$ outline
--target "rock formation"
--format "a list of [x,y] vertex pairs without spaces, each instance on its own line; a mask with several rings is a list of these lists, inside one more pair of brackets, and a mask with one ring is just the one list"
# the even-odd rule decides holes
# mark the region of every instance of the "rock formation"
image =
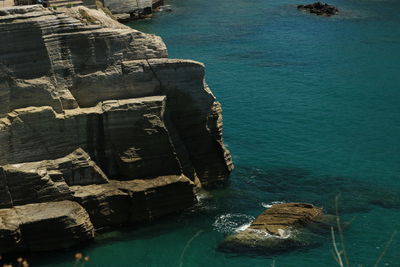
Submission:
[[286,203],[282,204],[276,204],[257,217],[248,228],[244,230],[229,236],[220,244],[219,248],[224,251],[233,252],[250,252],[273,253],[299,248],[304,248],[319,245],[321,238],[319,235],[328,231],[334,226],[334,216],[324,214],[322,209],[309,204],[299,203]]
[[339,11],[335,6],[329,5],[325,3],[326,4],[322,4],[321,2],[316,2],[316,3],[305,5],[299,5],[296,7],[300,10],[306,11],[320,16],[329,16],[336,15]]
[[119,21],[127,21],[135,19],[143,18],[151,14],[154,9],[164,4],[164,0],[104,0],[104,4],[114,15]]
[[100,11],[79,7],[72,8],[66,13],[37,6],[21,6],[0,10],[0,162],[0,253],[21,250],[37,251],[67,247],[92,238],[95,230],[130,224],[142,223],[192,206],[196,202],[194,187],[214,186],[226,180],[233,167],[230,155],[223,143],[221,107],[204,81],[204,64],[189,60],[169,59],[165,45],[159,37],[139,32],[116,22]]

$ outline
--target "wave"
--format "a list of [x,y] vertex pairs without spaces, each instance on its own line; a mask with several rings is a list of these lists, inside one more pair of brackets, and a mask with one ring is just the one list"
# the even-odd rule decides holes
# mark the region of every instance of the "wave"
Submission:
[[261,205],[262,206],[265,208],[271,208],[273,205],[278,204],[286,203],[283,201],[275,201],[268,203],[262,202]]
[[229,214],[224,214],[217,217],[213,224],[214,229],[218,231],[219,232],[229,234],[227,233],[232,233],[242,231],[246,229],[250,226],[251,221],[253,221],[254,217],[249,215],[243,214],[227,213]]

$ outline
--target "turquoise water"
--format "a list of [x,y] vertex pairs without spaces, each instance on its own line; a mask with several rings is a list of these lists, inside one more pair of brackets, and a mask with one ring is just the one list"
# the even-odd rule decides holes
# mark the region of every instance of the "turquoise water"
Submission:
[[[352,266],[373,266],[394,231],[400,228],[400,4],[394,0],[331,0],[342,11],[340,16],[330,18],[313,16],[297,11],[294,5],[307,2],[288,0],[170,0],[174,12],[155,15],[153,20],[131,23],[133,28],[162,36],[169,49],[170,57],[194,59],[205,63],[207,68],[207,80],[224,109],[224,138],[232,153],[236,167],[227,187],[212,191],[201,199],[199,206],[176,217],[166,219],[134,231],[123,230],[106,234],[81,250],[92,257],[87,266],[269,266],[275,261],[276,266],[337,266],[331,254],[332,246],[328,236],[317,248],[276,255],[243,255],[223,253],[215,249],[224,237],[262,212],[265,205],[274,201],[305,201],[320,205],[332,212],[335,195],[340,194],[339,207],[343,220],[354,220],[345,234],[345,243]],[[73,251],[56,253],[31,260],[37,266],[72,266]],[[379,266],[400,266],[400,233],[394,239]]]

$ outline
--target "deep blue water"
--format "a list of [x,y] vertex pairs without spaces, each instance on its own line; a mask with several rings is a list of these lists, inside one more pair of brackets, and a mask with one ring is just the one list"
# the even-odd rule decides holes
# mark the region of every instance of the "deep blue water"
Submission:
[[[400,228],[400,2],[393,0],[334,0],[330,2],[342,11],[338,17],[318,17],[297,11],[295,5],[308,2],[289,0],[170,0],[174,12],[157,14],[152,20],[131,23],[134,28],[161,36],[168,46],[170,57],[194,59],[206,63],[207,81],[223,107],[225,140],[232,152],[236,168],[227,187],[213,191],[193,210],[136,230],[114,232],[103,235],[82,251],[92,257],[87,266],[271,266],[274,258],[276,266],[337,266],[331,254],[332,245],[328,237],[318,248],[275,255],[239,255],[220,252],[215,249],[224,236],[263,211],[264,205],[274,201],[308,201],[332,211],[335,195],[340,194],[339,208],[343,220],[354,220],[345,234],[345,243],[352,266],[373,266],[394,231]],[[38,266],[73,266],[72,254],[63,252],[32,261]],[[400,266],[400,233],[394,239],[379,266]]]

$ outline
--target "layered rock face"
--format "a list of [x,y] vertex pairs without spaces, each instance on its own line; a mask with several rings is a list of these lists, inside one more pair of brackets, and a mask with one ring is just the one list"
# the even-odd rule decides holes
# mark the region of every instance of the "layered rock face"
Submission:
[[[159,37],[139,32],[113,21],[102,13],[82,7],[72,8],[67,14],[37,6],[24,6],[0,10],[0,160],[0,253],[18,249],[39,250],[54,249],[72,245],[93,237],[93,229],[108,228],[123,224],[145,222],[189,207],[195,203],[194,187],[213,186],[225,180],[233,167],[230,155],[223,144],[221,107],[204,81],[204,66],[200,63],[188,60],[168,59],[166,47]],[[36,234],[49,221],[57,221],[57,226],[51,228],[52,236],[61,236],[58,243],[49,236]],[[29,214],[36,214],[29,222],[24,219]],[[65,213],[53,213],[59,209]]]

